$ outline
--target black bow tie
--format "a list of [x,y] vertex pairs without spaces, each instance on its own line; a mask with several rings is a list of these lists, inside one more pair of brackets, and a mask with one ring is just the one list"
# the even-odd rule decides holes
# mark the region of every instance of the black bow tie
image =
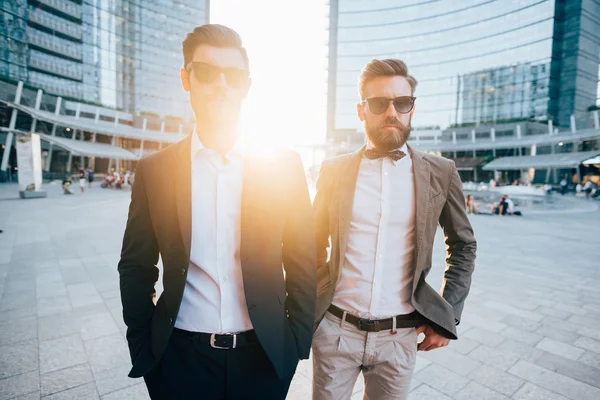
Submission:
[[398,149],[385,152],[381,152],[375,149],[368,149],[363,153],[368,159],[373,160],[383,158],[390,158],[392,162],[396,162],[406,156],[404,152]]

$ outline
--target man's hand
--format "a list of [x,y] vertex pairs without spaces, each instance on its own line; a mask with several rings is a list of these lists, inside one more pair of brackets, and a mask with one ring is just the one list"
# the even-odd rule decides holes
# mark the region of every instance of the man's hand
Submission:
[[425,337],[418,345],[418,351],[429,351],[438,348],[448,346],[450,339],[444,337],[436,333],[429,325],[425,324],[420,326],[416,328],[417,336],[421,333],[425,333]]

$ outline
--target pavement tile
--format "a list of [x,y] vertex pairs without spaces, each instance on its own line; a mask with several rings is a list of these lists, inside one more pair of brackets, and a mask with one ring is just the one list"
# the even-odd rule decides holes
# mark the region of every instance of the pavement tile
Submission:
[[600,398],[600,389],[547,369],[523,360],[521,360],[516,364],[508,372],[548,390],[553,391],[569,398],[580,400],[596,400]]
[[0,346],[0,379],[6,378],[11,376],[18,375],[34,371],[38,371],[39,367],[38,346],[37,340],[31,340],[4,346]]
[[494,366],[504,371],[508,370],[512,366],[520,359],[512,353],[502,351],[492,347],[481,345],[470,353],[469,352],[469,357],[473,358],[486,364]]
[[38,334],[40,341],[54,339],[66,336],[70,336],[75,334],[79,334],[80,330],[80,321],[73,311],[59,314],[38,318]]
[[535,346],[543,337],[536,333],[531,332],[517,328],[511,326],[500,332],[501,335],[514,340],[519,341],[531,346]]
[[41,396],[40,392],[39,391],[35,391],[37,392],[34,392],[17,397],[12,399],[13,400],[40,400]]
[[16,343],[33,339],[37,339],[37,322],[35,317],[29,317],[11,321],[0,323],[0,346]]
[[13,310],[26,307],[36,306],[35,295],[20,292],[9,294],[6,290],[0,302],[0,311],[6,311]]
[[558,310],[554,307],[539,306],[535,311],[545,315],[561,319],[565,319],[572,315],[572,313],[565,311]]
[[474,313],[470,313],[472,314],[467,314],[463,316],[463,320],[461,320],[461,326],[463,321],[470,325],[488,330],[497,333],[507,328],[508,325],[504,323],[494,321],[491,319],[480,316]]
[[483,400],[481,399],[490,400],[508,400],[509,398],[487,387],[476,382],[471,382],[452,396],[457,400]]
[[466,332],[463,336],[463,338],[467,338],[483,344],[491,346],[496,346],[503,342],[506,339],[503,335],[489,331],[485,329],[479,328],[473,328]]
[[571,344],[577,340],[580,335],[574,332],[569,331],[548,325],[542,324],[536,331],[536,333],[547,338],[566,343]]
[[539,328],[541,324],[539,322],[526,318],[520,316],[512,315],[508,315],[500,321],[510,326],[517,328],[524,331],[528,331],[532,332]]
[[461,337],[460,339],[456,340],[451,340],[448,347],[453,350],[459,353],[464,354],[468,354],[481,345],[479,342],[474,340],[470,340],[469,338],[465,338]]
[[559,303],[555,305],[555,310],[568,312],[572,314],[584,316],[587,314],[587,310],[580,306],[571,305],[563,303]]
[[600,330],[600,321],[595,320],[590,318],[586,316],[576,315],[572,315],[567,319],[567,323],[572,324],[576,329],[582,326],[588,327],[596,330]]
[[39,391],[40,381],[38,371],[13,376],[5,379],[0,379],[0,400],[5,400],[12,399],[19,396],[29,394],[33,392]]
[[85,346],[89,360],[90,365],[94,374],[96,374],[107,369],[119,367],[130,363],[130,357],[127,344],[121,333],[118,333],[86,341]]
[[410,392],[408,399],[411,400],[451,400],[452,398],[429,386],[425,384],[422,384],[416,389],[412,392]]
[[586,352],[577,360],[582,363],[595,368],[600,369],[600,354],[595,353],[591,352]]
[[69,299],[67,295],[58,295],[56,296],[51,296],[39,298],[37,300],[37,316],[39,317],[52,316],[50,315],[63,314],[72,311],[72,308]]
[[72,335],[40,342],[40,370],[41,374],[51,372],[70,367],[87,362],[87,356],[81,339],[79,335]]
[[423,369],[432,364],[432,362],[426,359],[419,355],[419,352],[416,359],[415,367],[413,373],[415,373]]
[[67,288],[72,307],[79,307],[86,306],[94,304],[100,304],[104,302],[97,291],[96,287],[91,283],[81,283],[72,285],[68,285]]
[[451,370],[465,376],[482,364],[479,361],[454,351],[447,347],[441,348],[426,352],[421,352],[423,357],[430,361],[434,362]]
[[69,389],[83,385],[87,383],[94,382],[94,377],[88,364],[85,363],[41,375],[41,392],[42,396],[46,396]]
[[546,353],[534,362],[536,364],[545,368],[575,379],[593,386],[600,387],[600,369],[592,367],[583,363],[549,353]]
[[144,383],[133,386],[102,396],[101,400],[121,400],[125,399],[130,400],[148,400],[149,398],[146,386]]
[[583,349],[587,351],[591,351],[595,353],[600,354],[600,340],[598,340],[583,336],[582,336],[572,343],[574,345]]
[[600,340],[600,329],[598,329],[587,327],[578,327],[577,329],[577,333],[584,336],[598,340]]
[[88,340],[112,334],[120,332],[111,314],[107,311],[101,313],[85,316],[80,319],[80,331],[83,341]]
[[573,360],[577,360],[584,352],[584,350],[574,346],[547,338],[542,339],[535,347],[542,350]]
[[62,391],[42,398],[45,400],[99,400],[100,398],[97,392],[95,384],[93,382]]
[[524,380],[489,365],[483,365],[469,374],[469,378],[489,388],[506,396],[512,396],[525,382]]
[[507,339],[497,347],[497,350],[511,354],[522,360],[526,360],[532,362],[543,355],[543,351],[537,348],[532,347],[520,342],[509,339]]
[[549,390],[540,387],[531,383],[527,382],[514,394],[512,398],[516,400],[569,400],[563,396]]
[[508,304],[498,302],[494,301],[486,301],[484,304],[486,307],[495,309],[511,314],[522,317],[526,319],[538,322],[544,318],[544,315],[533,311],[526,310],[522,308]]
[[18,319],[36,316],[36,306],[34,305],[27,306],[18,308],[4,311],[0,311],[0,324],[5,322],[18,320]]
[[470,380],[448,369],[436,364],[432,364],[414,375],[418,380],[431,387],[445,394],[453,394],[467,385]]
[[108,369],[95,373],[94,376],[98,392],[100,396],[126,388],[143,382],[143,378],[137,379],[128,378],[128,374],[131,368],[130,364],[117,367]]

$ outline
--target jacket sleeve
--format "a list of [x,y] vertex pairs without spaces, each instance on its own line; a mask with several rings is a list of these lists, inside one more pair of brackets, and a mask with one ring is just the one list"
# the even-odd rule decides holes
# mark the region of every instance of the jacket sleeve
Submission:
[[453,307],[455,316],[455,324],[459,323],[466,298],[470,290],[471,278],[475,266],[476,250],[476,242],[472,228],[464,207],[464,197],[461,180],[453,162],[449,172],[449,187],[446,202],[440,215],[439,222],[444,234],[446,249],[446,268],[440,294]]
[[331,194],[331,162],[326,160],[322,163],[317,182],[317,190],[313,206],[313,211],[315,227],[315,234],[317,257],[317,269],[327,268],[328,250],[330,243],[330,232],[329,209]]
[[286,275],[286,289],[287,293],[286,306],[290,326],[296,340],[298,355],[299,359],[308,359],[312,337],[316,297],[316,269],[314,229],[310,197],[302,162],[299,155],[295,154],[290,162],[288,192],[287,197],[289,201],[286,213],[282,242],[282,252],[283,264]]
[[156,266],[159,255],[157,240],[152,225],[144,179],[143,168],[143,161],[139,161],[136,171],[136,177],[133,186],[128,218],[123,240],[121,256],[118,266],[119,279],[124,321],[127,326],[127,338],[133,364],[143,351],[149,351],[149,342],[151,331],[151,323],[154,310],[155,284],[158,279],[158,270]]

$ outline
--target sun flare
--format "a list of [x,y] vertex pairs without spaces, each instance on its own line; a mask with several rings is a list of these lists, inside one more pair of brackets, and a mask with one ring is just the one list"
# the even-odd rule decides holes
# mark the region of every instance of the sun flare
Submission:
[[240,129],[245,142],[267,147],[303,145],[323,142],[325,137],[326,85],[326,6],[324,2],[284,2],[273,0],[244,1],[240,0],[219,0],[211,3],[211,22],[228,25],[239,33],[249,53],[252,85],[249,95],[244,105]]

